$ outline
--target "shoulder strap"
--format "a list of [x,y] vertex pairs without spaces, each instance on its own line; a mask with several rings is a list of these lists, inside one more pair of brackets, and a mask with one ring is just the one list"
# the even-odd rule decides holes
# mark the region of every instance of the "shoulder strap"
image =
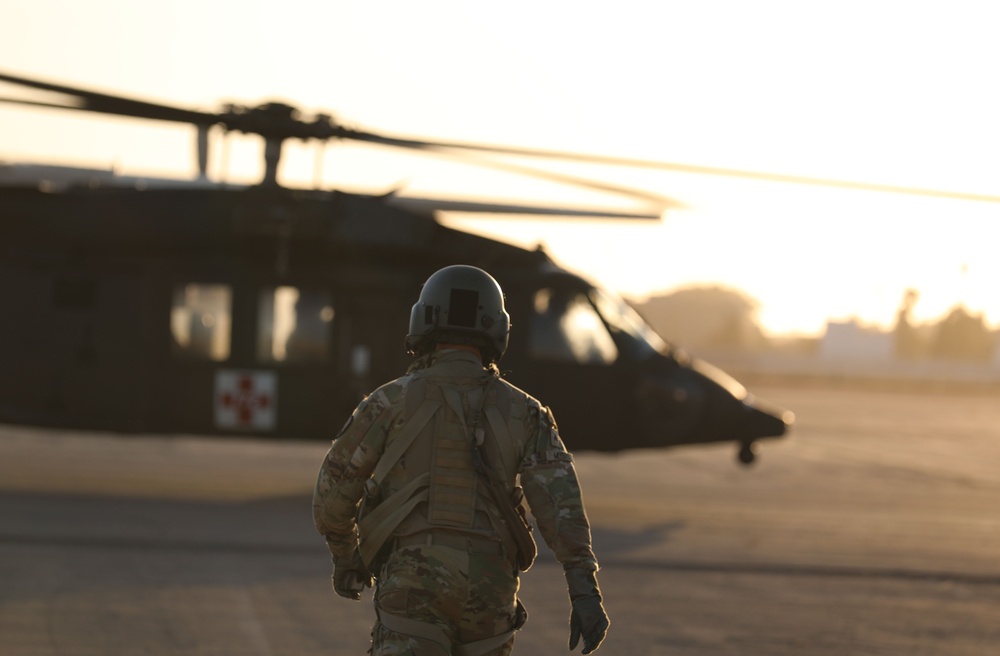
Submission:
[[443,387],[442,390],[446,401],[461,423],[467,435],[471,435],[465,416],[463,409],[463,405],[459,394],[457,390],[451,387]]
[[[458,392],[455,388],[448,386],[442,386],[442,391],[448,404],[456,415],[463,427],[467,435],[476,439],[477,445],[482,445],[483,437],[479,432],[480,427],[477,425],[472,426],[472,431],[466,420],[462,401]],[[475,410],[474,415],[474,421],[478,420],[479,416],[487,402],[490,390],[492,379],[490,379],[480,388],[473,388],[473,391],[479,391],[481,395],[478,406]],[[472,392],[470,392],[470,407],[473,402]]]
[[[524,516],[519,502],[516,506],[504,476],[493,467],[489,461],[484,443],[484,432],[477,422],[474,427],[475,433],[471,436],[473,440],[473,461],[475,469],[487,489],[490,498],[500,514],[510,536],[516,544],[516,554],[512,557],[519,570],[527,571],[536,557],[537,547],[531,535],[531,528]],[[445,388],[445,398],[460,420],[468,434],[468,426],[465,420],[460,397],[456,390]],[[502,433],[498,434],[494,427],[495,438],[499,440],[505,437],[510,441],[510,433],[499,416]],[[482,393],[482,402],[477,410],[477,420],[490,390],[483,388]]]
[[512,436],[505,421],[496,405],[488,405],[484,411],[485,415],[496,438],[495,442],[500,456],[502,469],[505,471],[517,465],[516,457],[514,451],[515,447]]
[[439,401],[429,398],[425,398],[414,414],[405,424],[379,460],[373,472],[372,477],[376,484],[380,484],[391,469],[399,460],[420,432],[430,420],[441,405]]

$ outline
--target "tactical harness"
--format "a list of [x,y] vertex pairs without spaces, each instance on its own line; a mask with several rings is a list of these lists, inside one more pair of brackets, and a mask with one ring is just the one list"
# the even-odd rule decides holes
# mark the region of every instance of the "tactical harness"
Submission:
[[[359,516],[360,552],[365,564],[376,572],[380,552],[390,541],[397,529],[410,517],[410,524],[402,534],[438,529],[457,531],[476,537],[486,537],[472,528],[476,508],[485,509],[494,535],[503,543],[505,551],[521,569],[526,569],[532,558],[517,557],[519,542],[514,537],[489,489],[481,490],[472,458],[472,448],[459,393],[452,387],[445,385],[455,373],[449,365],[461,363],[443,363],[433,367],[434,376],[415,375],[408,384],[402,426],[387,447],[366,484],[366,493]],[[499,460],[491,469],[501,479],[511,479],[521,463],[515,445],[525,445],[526,437],[523,419],[527,413],[526,398],[490,377],[484,383],[469,390],[470,401],[481,407],[494,438],[490,441]],[[427,440],[432,459],[428,470],[409,481],[395,493],[381,500],[381,486],[386,477],[419,437]],[[443,426],[441,408],[447,402],[463,427],[458,434],[448,435]],[[422,503],[427,503],[426,524],[413,527],[412,512]],[[433,419],[437,421],[430,431],[426,430]]]
[[[530,566],[536,547],[527,528],[516,514],[510,518],[515,506],[503,481],[511,479],[520,463],[517,449],[526,443],[524,420],[527,415],[527,399],[489,374],[465,394],[473,414],[472,430],[466,422],[461,393],[454,386],[455,377],[466,378],[468,370],[458,362],[444,362],[415,374],[407,384],[403,423],[384,452],[366,485],[366,491],[358,522],[361,557],[372,572],[379,570],[382,548],[391,546],[396,532],[405,523],[415,536],[428,531],[458,531],[454,537],[482,541],[484,534],[475,530],[476,514],[480,499],[492,526],[493,540],[499,539],[508,558],[522,570]],[[460,656],[478,656],[503,645],[526,620],[526,613],[518,600],[515,625],[508,632],[469,644],[453,645],[441,627],[377,610],[379,621],[385,628],[440,644],[444,653]],[[385,499],[380,498],[381,483],[421,436],[430,447],[430,467]],[[485,415],[499,462],[490,468],[492,481],[483,479],[486,473],[474,462],[477,456],[486,459],[485,428],[479,425],[480,414]],[[462,427],[460,433],[445,429],[444,413],[438,411],[447,403]],[[426,519],[413,519],[412,513],[422,502],[427,504]],[[495,499],[494,490],[502,488],[505,499]],[[510,507],[505,518],[504,501]],[[517,529],[524,532],[519,536],[512,535]],[[409,545],[420,540],[406,540]]]

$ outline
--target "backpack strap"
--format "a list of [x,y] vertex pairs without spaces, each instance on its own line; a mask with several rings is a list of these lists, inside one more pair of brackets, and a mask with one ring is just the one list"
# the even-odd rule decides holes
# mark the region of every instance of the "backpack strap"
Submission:
[[471,436],[473,434],[466,420],[461,398],[457,390],[451,387],[442,387],[443,394],[449,406],[457,417],[462,425],[464,431],[467,436]]
[[408,419],[392,443],[387,448],[378,462],[372,475],[376,484],[380,484],[391,469],[400,459],[421,431],[435,414],[441,403],[433,399],[424,398],[414,415]]
[[489,425],[495,437],[494,443],[499,457],[499,466],[502,472],[510,473],[518,471],[521,459],[520,452],[528,441],[523,418],[526,414],[526,405],[523,394],[516,393],[508,386],[499,381],[490,388],[490,398],[483,411]]
[[516,465],[516,457],[514,451],[515,447],[512,436],[505,421],[496,405],[487,405],[484,411],[489,424],[496,438],[494,441],[497,447],[500,457],[501,471],[507,471],[514,465]]

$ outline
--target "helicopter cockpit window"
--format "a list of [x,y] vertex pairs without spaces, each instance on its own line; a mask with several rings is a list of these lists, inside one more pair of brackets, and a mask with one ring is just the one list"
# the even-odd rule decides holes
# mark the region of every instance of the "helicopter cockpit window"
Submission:
[[655,353],[667,353],[670,349],[663,340],[625,300],[611,292],[595,288],[591,293],[591,298],[613,334],[622,338],[618,341],[628,350],[630,355],[639,360]]
[[584,293],[563,291],[546,288],[536,292],[534,299],[534,310],[530,326],[529,349],[532,356],[542,359],[587,364],[611,364],[617,359],[618,351],[612,338],[594,307]]
[[290,286],[279,286],[262,289],[259,301],[257,356],[259,360],[267,362],[304,363],[322,363],[328,360],[330,349],[330,327],[334,317],[334,307],[327,292],[312,290],[304,290]]
[[231,316],[232,290],[228,285],[216,284],[188,284],[175,287],[171,315],[171,329],[173,340],[173,353],[177,356],[216,361],[224,361],[229,358],[231,347]]

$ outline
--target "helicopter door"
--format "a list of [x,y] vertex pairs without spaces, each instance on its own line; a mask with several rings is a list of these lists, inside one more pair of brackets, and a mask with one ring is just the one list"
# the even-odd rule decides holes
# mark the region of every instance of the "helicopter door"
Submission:
[[272,375],[280,386],[276,394],[278,432],[283,435],[314,437],[330,435],[341,419],[333,409],[332,401],[338,388],[335,335],[343,319],[341,309],[329,290],[320,286],[303,284],[298,286],[288,285],[266,286],[260,288],[257,303],[255,370],[262,378]]
[[[565,434],[606,436],[607,440],[614,440],[627,416],[633,382],[620,364],[619,348],[584,288],[555,286],[538,289],[532,299],[526,347],[528,362],[518,379],[523,379],[528,391],[553,409],[561,431]],[[589,448],[574,437],[576,448]]]
[[234,308],[238,307],[234,285],[225,282],[174,279],[158,282],[156,297],[169,299],[170,306],[165,325],[155,332],[163,360],[156,373],[152,424],[175,432],[209,433],[216,432],[212,401],[215,391],[217,371],[234,369],[235,321]]

